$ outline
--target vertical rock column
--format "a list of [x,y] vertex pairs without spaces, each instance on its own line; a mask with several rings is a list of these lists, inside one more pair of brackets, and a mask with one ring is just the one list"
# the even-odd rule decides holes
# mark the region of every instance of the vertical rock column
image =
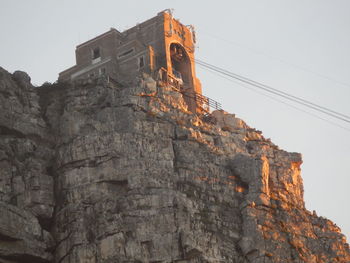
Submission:
[[47,127],[42,117],[35,88],[31,85],[29,76],[25,73],[18,71],[11,75],[0,67],[0,207],[0,261],[5,258],[19,262],[49,262],[52,257],[50,250],[54,244],[50,232],[54,207],[53,186],[53,179],[49,171],[53,155],[50,140],[47,135]]

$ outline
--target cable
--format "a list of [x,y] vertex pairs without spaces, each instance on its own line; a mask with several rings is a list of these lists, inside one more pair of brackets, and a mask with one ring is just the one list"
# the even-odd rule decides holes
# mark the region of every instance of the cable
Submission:
[[293,108],[299,111],[307,114],[311,116],[326,122],[334,126],[336,126],[350,132],[350,129],[331,121],[321,117],[317,115],[304,110],[297,107],[288,103],[268,95],[258,91],[253,88],[243,84],[231,78],[226,77],[222,75],[219,75],[216,71],[212,71],[214,70],[202,66],[205,70],[223,78],[240,86],[248,89],[263,96],[267,97],[273,100]]
[[[350,116],[338,112],[304,99],[285,92],[279,90],[267,85],[258,82],[231,72],[222,68],[213,65],[203,61],[199,59],[194,59],[193,61],[201,66],[221,74],[240,81],[266,91],[273,94],[281,97],[309,108],[345,122],[350,123]],[[334,123],[315,115],[318,118],[347,130],[347,128]],[[284,102],[283,103],[285,104],[302,111],[304,111]],[[304,112],[310,115],[314,115],[305,111]]]
[[195,62],[203,67],[205,67],[224,75],[238,80],[245,83],[266,91],[273,94],[284,98],[312,109],[323,113],[334,118],[341,120],[345,122],[350,123],[350,117],[344,114],[334,111],[330,109],[311,102],[306,100],[284,92],[263,84],[250,79],[239,75],[218,67],[205,62],[195,58]]
[[229,74],[233,75],[238,78],[241,78],[247,81],[251,82],[255,84],[274,91],[278,93],[280,93],[284,95],[289,96],[294,99],[298,100],[304,103],[309,104],[316,107],[330,112],[343,117],[350,120],[350,116],[334,111],[330,109],[316,104],[306,100],[287,93],[274,88],[266,85],[247,78],[218,67],[205,62],[198,59],[196,59],[196,62],[203,65],[204,64],[207,66],[211,67],[215,67],[217,69],[225,72]]

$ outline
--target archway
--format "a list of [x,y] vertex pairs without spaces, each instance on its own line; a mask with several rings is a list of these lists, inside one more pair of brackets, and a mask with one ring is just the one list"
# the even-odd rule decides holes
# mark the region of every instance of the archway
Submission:
[[172,73],[174,77],[180,81],[181,85],[180,89],[184,96],[185,101],[188,106],[190,111],[195,112],[196,110],[196,104],[193,83],[191,61],[186,51],[183,46],[177,43],[172,43],[170,46],[170,52],[172,68]]

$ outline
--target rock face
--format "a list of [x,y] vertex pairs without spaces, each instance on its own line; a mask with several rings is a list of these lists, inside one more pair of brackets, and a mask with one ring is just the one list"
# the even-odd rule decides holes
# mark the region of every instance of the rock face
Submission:
[[22,72],[10,74],[1,68],[0,78],[0,262],[55,262],[60,263],[135,262],[282,262],[350,262],[350,249],[339,228],[330,221],[306,210],[304,205],[302,180],[300,176],[301,154],[283,151],[235,116],[218,110],[203,118],[188,112],[182,95],[168,87],[159,87],[152,78],[144,76],[125,87],[99,80],[82,83],[45,85],[39,88],[32,87],[29,76]]

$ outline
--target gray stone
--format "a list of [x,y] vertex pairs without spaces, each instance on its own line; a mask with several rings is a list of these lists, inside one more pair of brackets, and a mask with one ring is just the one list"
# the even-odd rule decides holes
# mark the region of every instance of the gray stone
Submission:
[[32,87],[31,80],[30,76],[25,72],[21,71],[15,71],[13,74],[13,79],[18,82],[19,86],[23,88],[28,89]]
[[30,79],[23,73],[12,74],[0,69],[0,262],[55,262],[60,263],[87,262],[91,263],[106,262],[270,262],[350,262],[349,247],[339,229],[332,222],[306,210],[304,205],[302,180],[300,174],[301,154],[285,152],[233,115],[221,112],[212,114],[217,121],[210,122],[189,112],[181,94],[168,87],[158,87],[152,78],[145,75],[133,86],[118,87],[103,81],[94,81],[71,84],[47,84],[38,88],[29,87]]

